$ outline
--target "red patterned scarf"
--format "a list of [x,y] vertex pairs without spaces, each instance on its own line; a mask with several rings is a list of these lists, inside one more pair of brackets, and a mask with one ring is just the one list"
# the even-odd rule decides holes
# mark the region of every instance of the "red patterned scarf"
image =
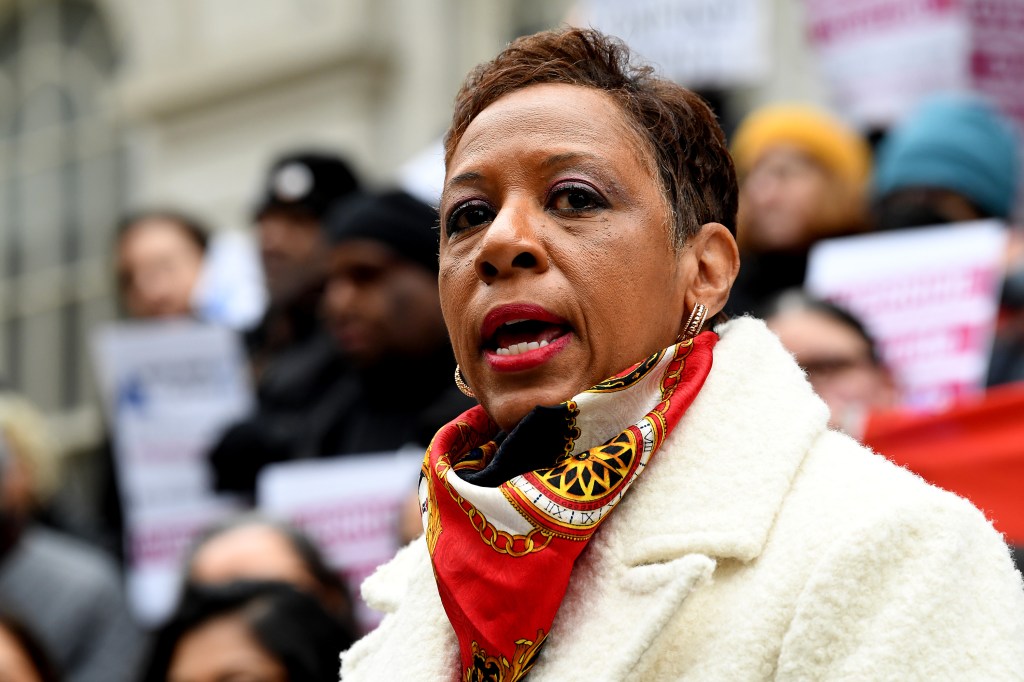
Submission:
[[695,398],[710,371],[716,334],[705,332],[692,340],[676,344],[557,406],[536,408],[505,437],[479,405],[439,430],[426,454],[420,488],[427,542],[442,603],[459,640],[463,682],[514,682],[522,679],[532,667],[566,591],[574,562],[602,521],[607,518]]

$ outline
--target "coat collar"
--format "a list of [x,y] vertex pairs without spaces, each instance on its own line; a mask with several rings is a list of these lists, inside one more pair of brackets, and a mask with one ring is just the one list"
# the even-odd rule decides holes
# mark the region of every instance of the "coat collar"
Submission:
[[[578,564],[565,601],[589,605],[585,617],[562,608],[531,680],[625,680],[655,636],[689,595],[712,577],[717,559],[730,558],[748,562],[761,554],[780,506],[812,442],[825,430],[829,411],[811,390],[798,366],[760,321],[742,317],[722,326],[711,373],[700,393],[666,443],[620,505],[596,535]],[[350,682],[381,679],[454,680],[458,675],[458,645],[439,598],[423,540],[413,543],[364,583],[363,593],[370,605],[390,613],[379,629],[356,644],[343,657],[343,679]],[[610,622],[618,623],[616,647],[588,645],[605,640]]]
[[611,547],[627,564],[636,565],[670,560],[689,553],[750,561],[761,553],[778,510],[796,472],[814,440],[827,428],[828,408],[813,392],[798,365],[760,320],[740,318],[722,325],[711,372],[702,390],[649,467],[603,530]]

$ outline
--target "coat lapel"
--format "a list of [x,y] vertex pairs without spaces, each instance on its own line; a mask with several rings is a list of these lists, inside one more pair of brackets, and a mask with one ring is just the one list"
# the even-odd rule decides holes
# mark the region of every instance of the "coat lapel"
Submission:
[[[718,560],[752,561],[761,553],[784,497],[811,444],[826,428],[828,409],[812,392],[797,365],[760,321],[742,317],[722,326],[711,373],[703,389],[656,457],[578,559],[569,588],[539,660],[529,676],[530,682],[626,680],[656,637],[692,593],[712,579]],[[459,679],[457,641],[440,602],[423,541],[409,546],[364,584],[364,596],[374,605],[392,613],[378,629],[344,655],[343,678],[346,682],[386,679],[445,681]]]
[[827,429],[828,409],[813,393],[795,362],[759,321],[743,317],[723,326],[711,373],[703,389],[653,461],[578,560],[570,586],[545,648],[529,679],[533,682],[627,680],[654,640],[689,597],[712,579],[715,568],[720,560],[753,561],[762,552],[780,506],[811,444]]
[[609,520],[608,534],[614,550],[636,564],[670,559],[692,552],[749,561],[760,555],[783,499],[813,442],[827,430],[828,408],[813,392],[796,362],[759,320],[740,318],[722,326],[712,369],[703,389],[619,509]]
[[589,547],[578,563],[578,568],[538,663],[528,677],[531,682],[619,682],[626,679],[648,648],[655,635],[663,629],[687,597],[710,578],[716,564],[709,557],[697,554],[684,555],[674,560],[643,565],[624,565],[617,556]]

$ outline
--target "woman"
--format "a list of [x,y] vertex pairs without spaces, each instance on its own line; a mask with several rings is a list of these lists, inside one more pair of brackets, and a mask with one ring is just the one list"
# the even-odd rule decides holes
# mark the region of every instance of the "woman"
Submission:
[[787,288],[800,286],[805,278],[808,249],[818,240],[861,232],[867,227],[866,194],[871,159],[868,144],[856,132],[828,113],[808,105],[792,104],[774,104],[757,110],[745,118],[736,131],[732,147],[740,187],[737,237],[743,260],[743,269],[733,288],[728,310],[735,313],[749,312],[773,295]]
[[829,302],[811,297],[800,290],[787,290],[769,301],[759,315],[804,370],[813,389],[825,402],[830,411],[829,426],[840,430],[856,438],[862,435],[868,415],[872,411],[894,408],[899,400],[896,381],[881,357],[875,341],[860,320],[847,311]]
[[724,138],[710,111],[695,94],[629,65],[627,48],[593,31],[570,30],[522,38],[472,73],[458,96],[446,146],[446,181],[441,203],[440,289],[443,309],[461,372],[456,376],[482,403],[439,431],[427,452],[421,485],[426,533],[364,583],[364,597],[388,613],[381,626],[342,656],[343,680],[554,680],[711,680],[947,677],[999,679],[1018,673],[1024,661],[1024,596],[1002,540],[970,504],[930,487],[826,427],[828,413],[792,359],[760,322],[742,318],[701,334],[702,320],[724,306],[739,263],[732,234],[737,188]]
[[330,568],[321,550],[312,538],[288,523],[251,511],[227,518],[206,529],[194,542],[184,562],[184,574],[187,585],[222,585],[240,581],[277,581],[290,584],[317,598],[325,609],[339,620],[350,634],[346,647],[353,641],[356,627],[352,600],[348,589],[337,572]]
[[315,598],[286,583],[270,582],[236,582],[217,586],[193,586],[186,592],[176,614],[157,635],[145,678],[146,682],[216,682],[226,680],[244,680],[254,682],[332,682],[336,677],[337,653],[349,636],[343,627],[322,608]]
[[200,280],[208,244],[208,230],[189,217],[172,211],[150,211],[126,217],[118,226],[115,246],[118,289],[126,314],[135,319],[155,319],[190,316],[193,312],[194,292]]

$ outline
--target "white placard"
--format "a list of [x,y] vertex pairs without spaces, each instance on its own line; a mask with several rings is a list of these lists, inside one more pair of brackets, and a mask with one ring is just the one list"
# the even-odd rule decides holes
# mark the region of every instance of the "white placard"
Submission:
[[805,10],[809,40],[818,57],[821,72],[832,91],[835,108],[863,127],[886,127],[904,117],[923,96],[939,91],[966,89],[969,85],[968,60],[971,28],[963,3],[926,0],[805,0]]
[[770,53],[767,47],[769,5],[760,0],[591,0],[581,2],[580,23],[621,38],[646,61],[656,66],[661,74],[689,87],[729,87],[757,82],[767,74],[770,66]]
[[298,461],[271,465],[260,473],[257,489],[258,506],[262,511],[294,524],[310,535],[323,550],[330,564],[341,572],[355,601],[357,620],[365,632],[380,622],[381,614],[369,608],[361,598],[359,588],[363,580],[380,565],[392,558],[398,549],[398,517],[400,506],[415,492],[423,459],[423,449],[413,448],[396,452]]
[[93,349],[102,394],[113,439],[116,469],[124,511],[129,590],[133,608],[142,621],[153,624],[166,615],[175,594],[182,551],[192,536],[182,530],[186,526],[191,534],[238,506],[232,500],[214,495],[205,454],[226,426],[249,414],[254,404],[244,356],[237,334],[227,329],[184,320],[167,322],[109,324],[95,331]]
[[242,505],[226,497],[207,496],[174,503],[135,507],[126,526],[129,545],[127,549],[131,562],[126,578],[127,594],[134,613],[140,622],[152,625],[160,623],[171,614],[175,606],[183,580],[182,570],[186,552],[198,534],[216,522],[243,510]]
[[878,342],[882,358],[894,373],[908,406],[921,409],[942,408],[961,396],[977,392],[983,385],[992,346],[1007,235],[1005,226],[997,221],[982,221],[946,226],[914,229],[822,241],[811,250],[805,286],[812,294],[834,301],[861,319]]

